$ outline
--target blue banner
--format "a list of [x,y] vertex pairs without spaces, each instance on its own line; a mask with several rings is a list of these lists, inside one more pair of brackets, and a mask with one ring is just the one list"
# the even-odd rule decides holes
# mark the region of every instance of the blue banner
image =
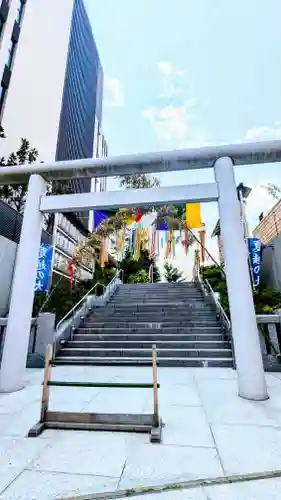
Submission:
[[51,269],[53,248],[49,245],[41,244],[40,247],[38,259],[37,270],[36,277],[35,292],[44,292],[48,291],[49,285],[49,280]]
[[252,271],[253,281],[253,288],[255,289],[259,287],[260,283],[260,279],[261,257],[261,242],[259,238],[248,238],[248,243],[250,259]]

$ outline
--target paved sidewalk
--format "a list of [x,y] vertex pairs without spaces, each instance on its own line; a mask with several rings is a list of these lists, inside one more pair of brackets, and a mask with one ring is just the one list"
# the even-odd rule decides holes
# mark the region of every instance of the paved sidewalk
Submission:
[[[49,500],[57,498],[179,481],[281,469],[281,374],[266,374],[271,400],[256,403],[243,400],[237,396],[236,372],[230,369],[203,368],[199,369],[175,368],[160,368],[160,413],[166,424],[163,430],[163,445],[150,444],[148,435],[69,431],[46,431],[38,438],[33,439],[25,437],[29,429],[39,418],[43,371],[37,370],[28,370],[26,388],[20,392],[7,395],[0,395],[0,500],[31,499]],[[51,388],[50,409],[75,411],[128,412],[152,411],[152,390]],[[143,496],[144,500],[207,500],[218,500],[226,498],[230,500],[270,500],[281,498],[281,479],[268,480],[200,489]],[[150,368],[88,367],[56,367],[51,377],[64,380],[129,381],[151,381],[152,375]]]

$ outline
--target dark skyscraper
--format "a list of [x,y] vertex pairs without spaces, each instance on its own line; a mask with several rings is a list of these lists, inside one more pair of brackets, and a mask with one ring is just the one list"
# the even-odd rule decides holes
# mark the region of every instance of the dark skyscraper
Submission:
[[[56,153],[56,161],[71,159],[85,158],[99,156],[98,145],[101,132],[103,89],[103,72],[92,30],[84,4],[83,0],[74,0],[68,53],[59,129]],[[73,186],[76,192],[91,191],[91,179],[86,179],[75,179]]]

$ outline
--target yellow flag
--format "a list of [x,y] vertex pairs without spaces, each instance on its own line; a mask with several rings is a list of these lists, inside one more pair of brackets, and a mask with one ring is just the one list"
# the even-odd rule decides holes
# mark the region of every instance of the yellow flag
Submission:
[[194,203],[190,204],[186,204],[186,222],[187,226],[191,229],[196,229],[200,228],[205,225],[202,221],[201,216],[200,203]]
[[126,217],[125,224],[128,226],[126,227],[130,227],[135,221],[135,218],[132,216],[131,218],[129,215],[127,219]]

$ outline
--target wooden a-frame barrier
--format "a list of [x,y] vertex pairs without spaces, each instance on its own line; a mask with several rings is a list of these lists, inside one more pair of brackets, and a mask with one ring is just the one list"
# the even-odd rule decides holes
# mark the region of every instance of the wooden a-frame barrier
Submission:
[[[132,432],[150,432],[151,442],[160,443],[161,439],[163,423],[159,416],[158,397],[158,389],[160,388],[157,377],[157,365],[156,346],[152,346],[152,357],[153,383],[128,383],[84,382],[51,381],[51,369],[56,363],[52,359],[53,350],[50,344],[46,349],[43,388],[40,420],[29,430],[28,437],[36,437],[47,429],[86,430]],[[114,414],[52,411],[48,410],[49,404],[49,389],[51,386],[56,387],[84,387],[95,388],[99,387],[110,388],[126,388],[130,389],[134,388],[145,389],[149,388],[153,389],[153,394],[154,410],[153,414],[122,414],[118,413]]]

